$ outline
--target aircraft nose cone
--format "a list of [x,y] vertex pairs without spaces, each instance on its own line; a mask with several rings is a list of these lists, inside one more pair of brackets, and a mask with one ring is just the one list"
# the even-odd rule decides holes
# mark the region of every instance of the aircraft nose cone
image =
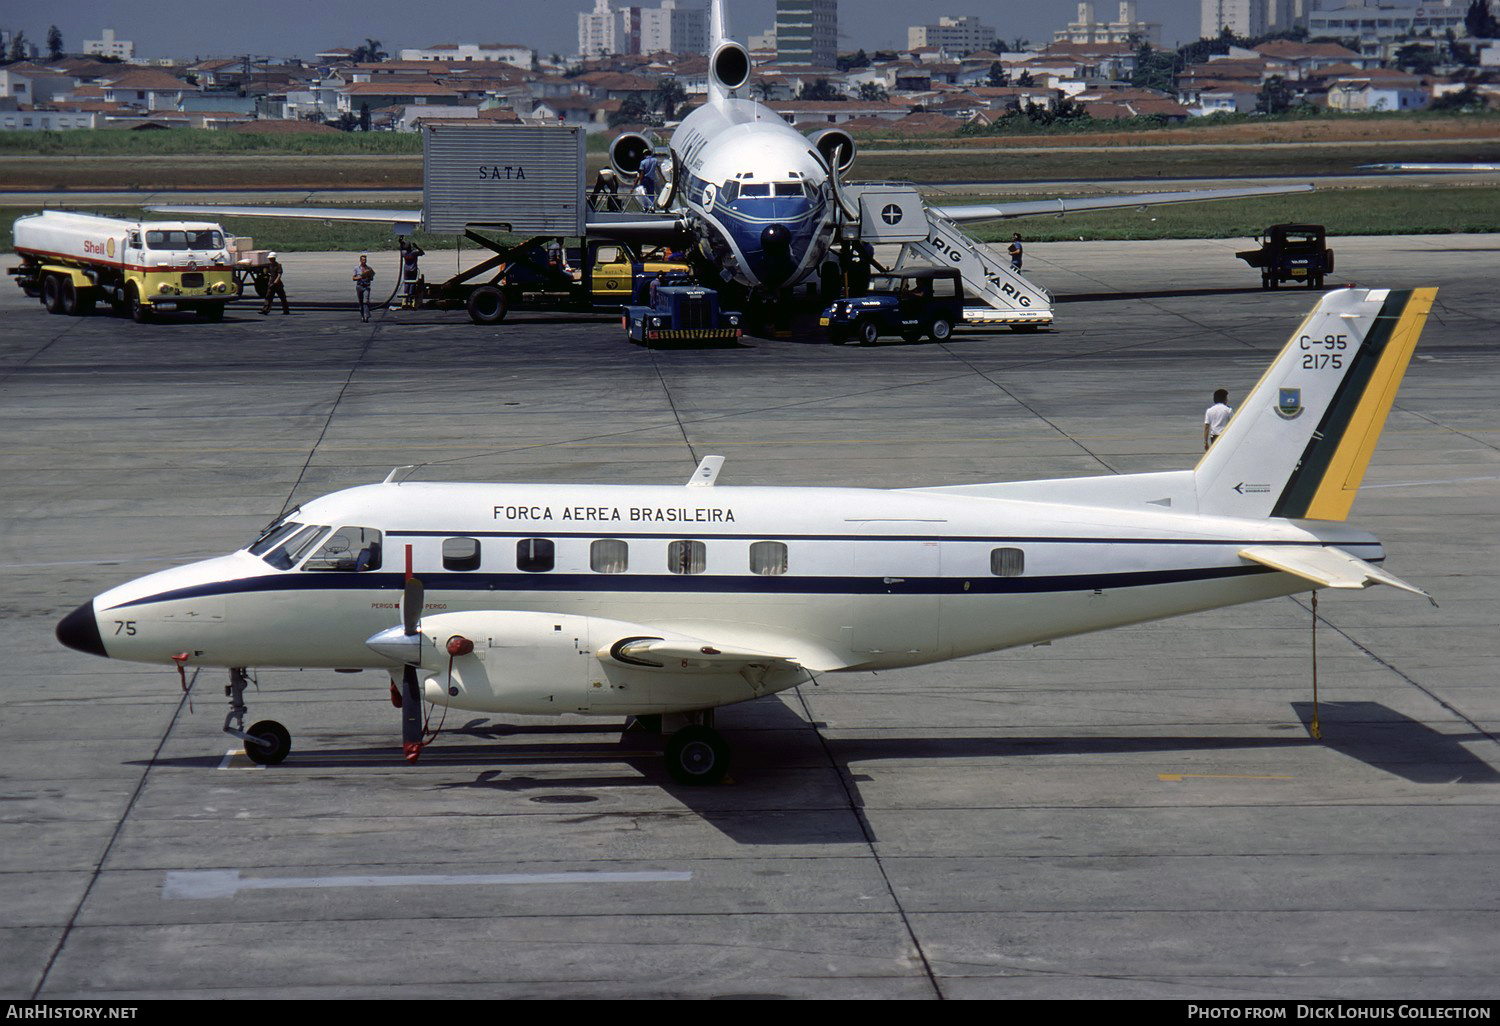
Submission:
[[107,655],[98,627],[92,600],[80,606],[61,620],[56,627],[56,637],[63,645],[76,650],[103,657]]
[[772,224],[763,229],[761,236],[762,248],[769,252],[784,252],[789,248],[791,240],[791,232],[784,225]]

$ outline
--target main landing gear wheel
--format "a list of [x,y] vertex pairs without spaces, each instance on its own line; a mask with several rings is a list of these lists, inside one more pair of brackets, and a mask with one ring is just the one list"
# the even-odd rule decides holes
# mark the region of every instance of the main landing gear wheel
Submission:
[[[244,748],[245,754],[251,761],[261,765],[275,765],[281,763],[288,755],[291,745],[290,734],[281,723],[271,720],[263,720],[252,725],[247,732],[251,737],[245,741]],[[254,739],[258,739],[264,744],[258,744]]]
[[668,739],[664,753],[669,773],[677,783],[689,786],[701,786],[721,783],[727,775],[730,767],[730,749],[717,730],[692,724],[677,731]]

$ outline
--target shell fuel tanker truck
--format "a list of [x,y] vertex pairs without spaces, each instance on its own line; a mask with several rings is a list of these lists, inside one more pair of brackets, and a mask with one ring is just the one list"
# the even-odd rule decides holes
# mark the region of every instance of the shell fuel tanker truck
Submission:
[[191,311],[208,320],[221,320],[226,303],[239,293],[224,230],[215,223],[181,221],[133,221],[72,212],[48,211],[20,217],[13,223],[14,249],[22,264],[8,269],[28,296],[39,297],[50,314],[80,315],[92,312],[98,302],[108,303],[116,313],[128,313],[137,321],[147,321],[158,311]]

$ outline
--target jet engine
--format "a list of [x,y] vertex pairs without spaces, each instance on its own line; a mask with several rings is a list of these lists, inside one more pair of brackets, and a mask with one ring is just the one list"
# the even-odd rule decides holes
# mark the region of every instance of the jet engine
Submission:
[[[835,128],[822,130],[809,137],[809,141],[828,164],[840,175],[846,173],[854,162],[857,147],[853,138],[845,132]],[[837,167],[833,166],[835,150],[839,151]]]
[[715,83],[726,91],[734,91],[743,87],[749,82],[751,71],[751,61],[748,51],[740,43],[725,40],[714,52],[710,61],[710,73]]
[[617,137],[610,146],[608,156],[610,164],[616,173],[633,179],[638,172],[641,164],[645,157],[655,149],[651,141],[638,133],[624,133]]

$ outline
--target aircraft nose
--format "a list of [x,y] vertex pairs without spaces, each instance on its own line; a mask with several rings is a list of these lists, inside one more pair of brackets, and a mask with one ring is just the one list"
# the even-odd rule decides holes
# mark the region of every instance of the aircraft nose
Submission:
[[768,252],[778,251],[783,252],[789,249],[791,241],[791,232],[786,226],[778,224],[772,224],[763,229],[761,237],[762,248]]
[[76,650],[100,656],[107,656],[98,627],[92,600],[83,604],[63,618],[56,627],[56,637],[63,645]]
[[781,287],[791,276],[796,266],[791,253],[792,233],[786,226],[779,224],[772,224],[764,228],[760,236],[762,251],[762,265],[760,271],[760,277],[764,285],[774,290]]

